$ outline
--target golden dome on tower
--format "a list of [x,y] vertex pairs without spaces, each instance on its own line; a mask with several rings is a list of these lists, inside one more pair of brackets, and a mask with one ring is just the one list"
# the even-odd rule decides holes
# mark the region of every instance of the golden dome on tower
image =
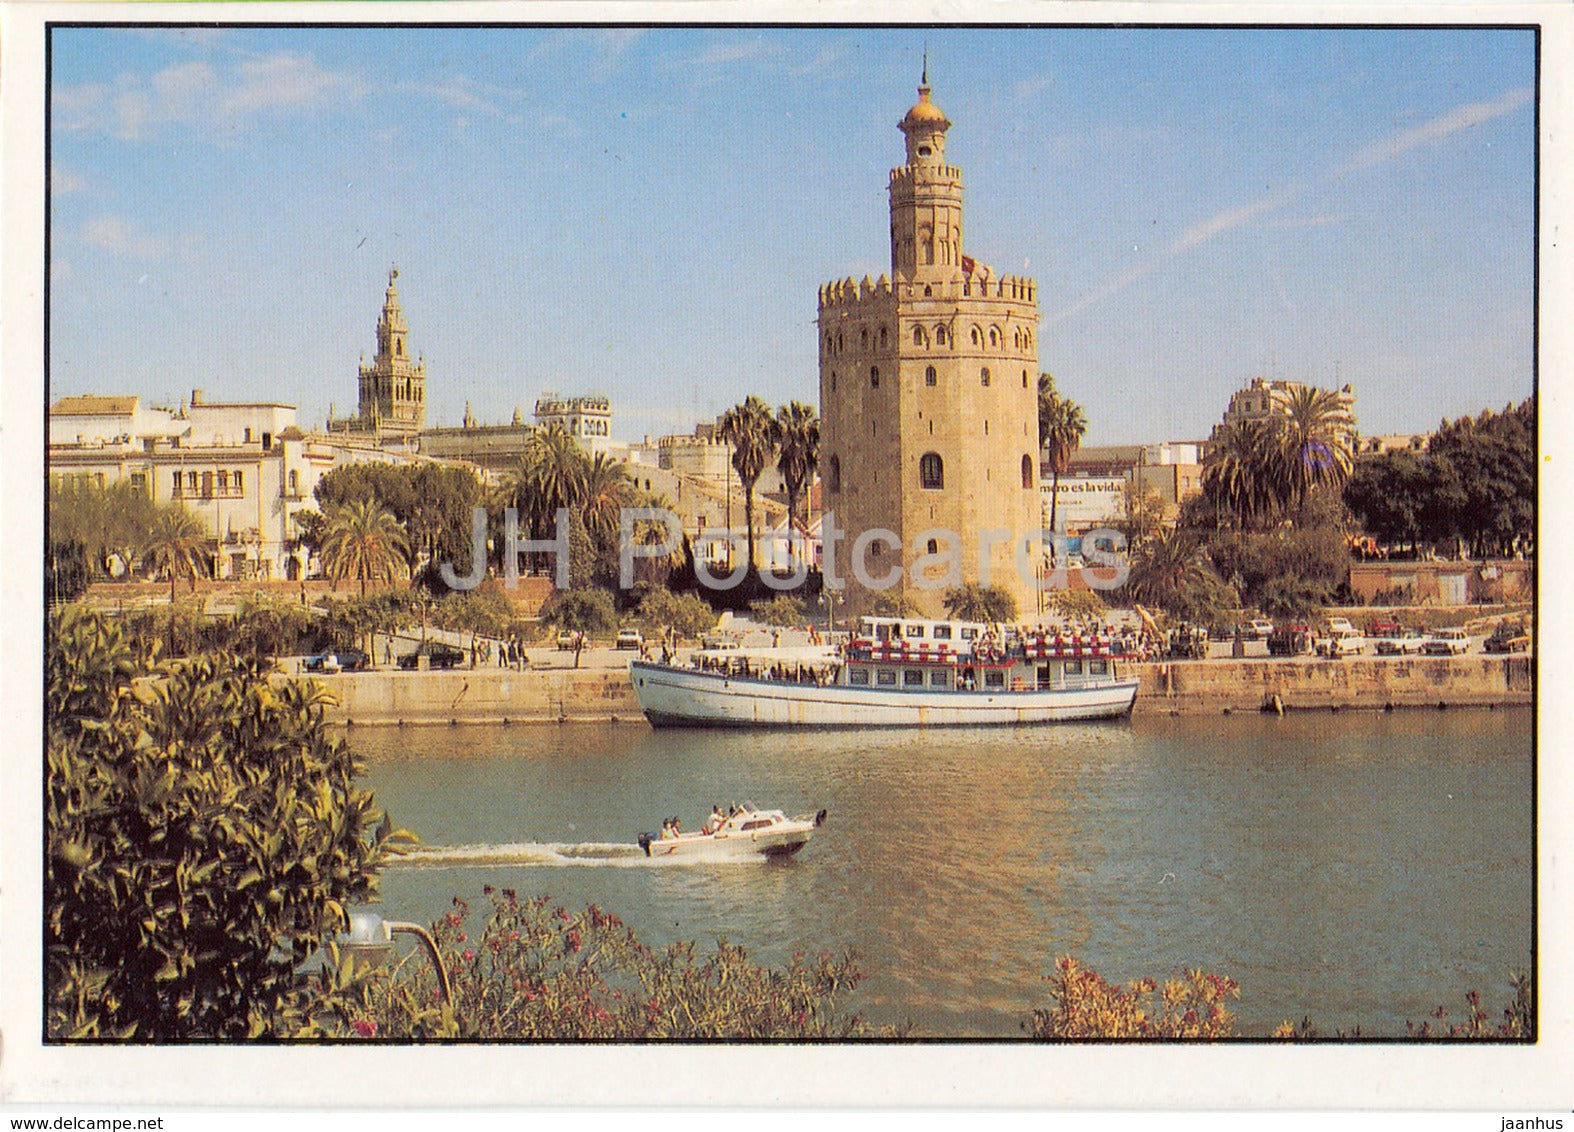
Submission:
[[951,124],[941,109],[930,98],[930,88],[926,85],[918,87],[919,101],[912,106],[899,124],[904,131],[915,128],[938,130],[948,129]]

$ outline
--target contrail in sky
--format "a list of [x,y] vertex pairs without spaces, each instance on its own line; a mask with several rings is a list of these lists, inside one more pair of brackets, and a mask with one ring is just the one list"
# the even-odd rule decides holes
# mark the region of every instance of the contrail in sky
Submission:
[[[1050,323],[1061,321],[1106,298],[1152,272],[1176,256],[1200,246],[1222,234],[1285,207],[1299,197],[1303,189],[1298,184],[1286,190],[1222,212],[1189,226],[1157,255],[1126,270],[1083,294],[1074,303],[1050,316]],[[1491,101],[1467,104],[1426,122],[1373,143],[1361,149],[1317,183],[1326,184],[1355,172],[1374,168],[1420,146],[1437,141],[1463,130],[1511,113],[1535,97],[1532,88],[1516,88]]]

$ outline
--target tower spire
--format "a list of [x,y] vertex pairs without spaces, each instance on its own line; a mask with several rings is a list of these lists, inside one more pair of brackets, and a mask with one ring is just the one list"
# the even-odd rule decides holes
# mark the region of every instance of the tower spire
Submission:
[[923,65],[921,79],[921,88],[927,88],[929,84],[927,74],[927,46],[926,44],[923,53]]

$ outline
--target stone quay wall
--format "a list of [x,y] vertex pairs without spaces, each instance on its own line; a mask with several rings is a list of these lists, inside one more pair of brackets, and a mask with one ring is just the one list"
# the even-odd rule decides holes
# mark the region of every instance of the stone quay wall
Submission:
[[1227,712],[1273,710],[1275,701],[1285,710],[1381,709],[1406,707],[1531,705],[1534,685],[1534,662],[1528,654],[1492,656],[1478,654],[1449,657],[1353,657],[1334,660],[1311,658],[1242,659],[1145,663],[1129,666],[1142,679],[1134,711],[1143,714],[1221,714]]
[[[1142,679],[1134,711],[1143,715],[1216,714],[1273,710],[1275,696],[1283,710],[1383,710],[1388,708],[1505,706],[1532,704],[1534,665],[1530,655],[1451,657],[1312,659],[1241,659],[1135,664],[1126,667]],[[368,725],[643,720],[625,668],[514,670],[484,668],[441,671],[381,671],[316,678],[338,701],[328,712],[329,721],[341,724]]]

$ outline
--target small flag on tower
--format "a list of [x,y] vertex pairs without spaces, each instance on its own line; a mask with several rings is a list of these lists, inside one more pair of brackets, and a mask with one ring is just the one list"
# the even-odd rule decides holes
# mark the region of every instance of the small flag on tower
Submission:
[[971,275],[975,272],[976,262],[973,258],[965,255],[961,257],[961,265],[965,275]]

